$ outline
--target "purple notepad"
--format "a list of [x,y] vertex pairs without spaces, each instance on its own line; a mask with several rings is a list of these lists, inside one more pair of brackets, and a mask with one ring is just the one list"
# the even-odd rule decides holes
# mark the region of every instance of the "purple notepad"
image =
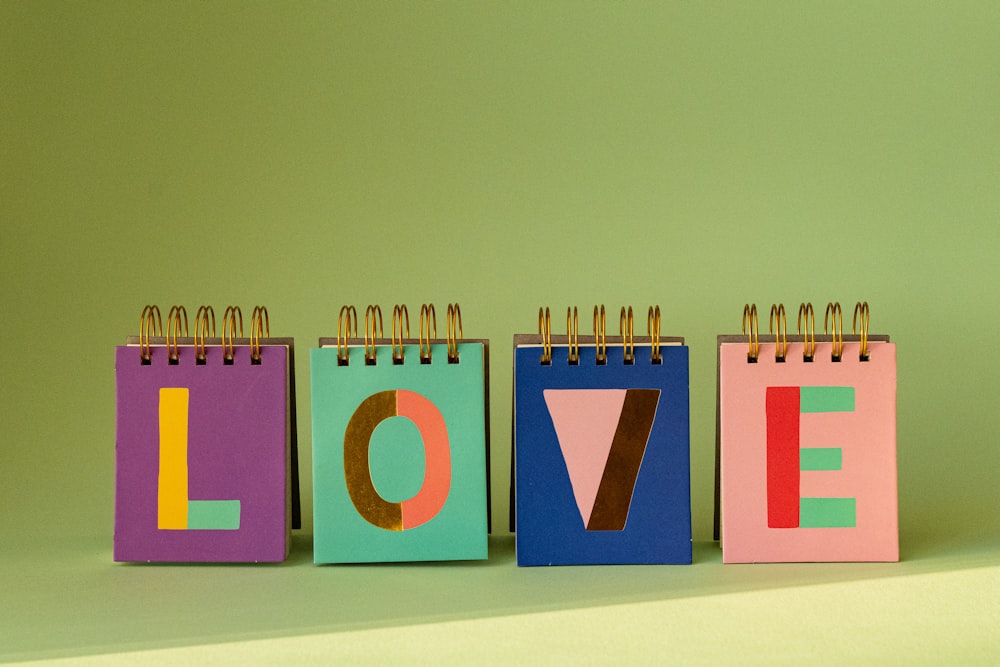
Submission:
[[142,362],[140,346],[121,346],[116,349],[116,474],[114,560],[156,562],[277,562],[287,558],[290,531],[288,347],[262,345],[259,363],[252,363],[250,346],[236,344],[231,364],[225,363],[222,347],[206,347],[204,364],[197,363],[193,347],[181,347],[175,364],[169,361],[166,348],[153,346],[148,364]]

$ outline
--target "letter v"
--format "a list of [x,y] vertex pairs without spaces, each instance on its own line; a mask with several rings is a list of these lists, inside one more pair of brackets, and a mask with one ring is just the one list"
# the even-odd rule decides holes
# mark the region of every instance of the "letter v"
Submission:
[[581,517],[587,530],[624,530],[638,474],[655,417],[660,391],[655,389],[583,389],[579,390],[544,390],[543,395],[550,413]]

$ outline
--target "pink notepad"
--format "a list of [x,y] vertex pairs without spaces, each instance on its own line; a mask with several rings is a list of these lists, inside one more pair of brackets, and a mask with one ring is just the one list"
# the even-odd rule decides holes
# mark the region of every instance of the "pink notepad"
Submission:
[[719,426],[721,506],[721,539],[725,563],[841,561],[898,561],[896,454],[896,349],[885,337],[867,342],[868,360],[860,360],[860,342],[844,342],[840,361],[831,360],[834,342],[817,340],[813,361],[804,361],[802,337],[789,337],[784,362],[775,359],[776,343],[760,343],[757,362],[749,362],[747,337],[720,336],[719,345]]

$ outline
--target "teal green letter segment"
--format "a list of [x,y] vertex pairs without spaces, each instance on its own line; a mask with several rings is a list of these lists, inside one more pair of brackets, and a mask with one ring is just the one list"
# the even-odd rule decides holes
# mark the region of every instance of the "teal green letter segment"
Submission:
[[800,471],[837,471],[842,469],[842,448],[800,448]]
[[208,501],[188,500],[188,529],[201,530],[237,530],[240,526],[240,500],[218,500]]
[[836,386],[802,386],[800,390],[800,413],[854,412],[855,408],[855,392],[854,387]]
[[856,498],[800,498],[800,528],[825,528],[856,527]]

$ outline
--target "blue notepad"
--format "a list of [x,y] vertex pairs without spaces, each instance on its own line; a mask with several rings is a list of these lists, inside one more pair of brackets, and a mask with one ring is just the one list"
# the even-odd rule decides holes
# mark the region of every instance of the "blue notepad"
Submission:
[[514,339],[514,418],[516,548],[518,565],[622,564],[691,563],[688,349],[680,338],[649,337],[548,336],[548,346],[544,335],[516,335]]

